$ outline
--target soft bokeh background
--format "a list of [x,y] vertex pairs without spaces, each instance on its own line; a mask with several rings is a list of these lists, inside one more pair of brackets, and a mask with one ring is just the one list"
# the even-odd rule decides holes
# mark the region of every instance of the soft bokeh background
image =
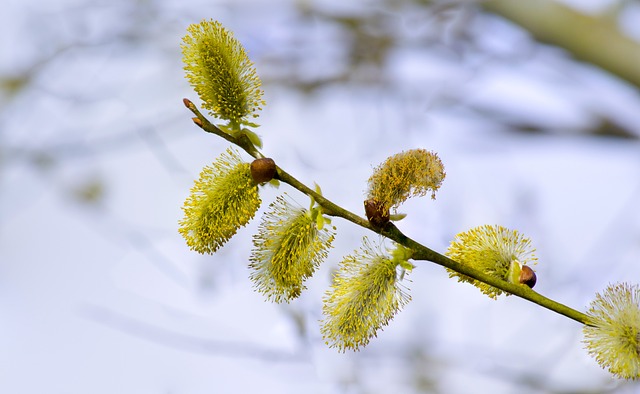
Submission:
[[[413,301],[362,352],[341,354],[325,347],[319,334],[321,299],[340,257],[359,247],[364,231],[336,218],[338,236],[330,256],[300,299],[288,305],[271,305],[251,289],[246,265],[258,217],[213,257],[190,252],[176,230],[183,202],[200,169],[228,147],[226,142],[195,127],[180,100],[186,96],[199,103],[183,76],[179,43],[188,25],[208,17],[222,21],[244,43],[264,82],[267,105],[259,120],[266,153],[303,182],[320,184],[326,197],[361,214],[366,181],[373,167],[400,150],[422,147],[440,153],[448,176],[435,201],[426,198],[408,202],[402,209],[409,215],[398,227],[417,240],[443,253],[455,234],[481,224],[499,224],[519,230],[531,238],[540,258],[536,291],[581,310],[609,283],[620,281],[640,282],[640,97],[636,78],[597,67],[587,54],[575,61],[571,47],[543,44],[558,37],[533,34],[510,20],[502,0],[488,3],[372,0],[360,2],[335,1],[3,0],[0,15],[0,393],[175,393],[640,393],[640,386],[612,379],[582,350],[580,325],[513,296],[491,301],[472,287],[449,280],[443,268],[422,261],[410,276]],[[640,56],[640,5],[639,1],[573,0],[566,8],[545,0],[538,5],[557,17],[579,13],[612,32],[611,48],[628,39],[632,47],[617,61],[631,63]],[[306,206],[307,198],[284,184],[279,190],[264,189],[262,212],[280,191]],[[567,19],[560,37],[575,37],[576,27]],[[577,33],[574,42],[588,39]]]

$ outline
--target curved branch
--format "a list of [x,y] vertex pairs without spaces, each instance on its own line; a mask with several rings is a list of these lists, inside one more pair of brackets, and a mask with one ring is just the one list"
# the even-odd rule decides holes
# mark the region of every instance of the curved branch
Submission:
[[[276,178],[283,182],[288,184],[306,195],[313,197],[316,202],[324,208],[324,213],[331,216],[340,217],[362,227],[386,237],[412,250],[412,259],[432,262],[460,273],[467,276],[495,287],[507,293],[512,294],[574,320],[583,324],[589,324],[587,316],[583,313],[546,297],[534,291],[526,285],[510,283],[455,261],[415,241],[404,234],[394,225],[390,222],[380,228],[372,226],[369,221],[345,209],[319,194],[289,174],[278,166]],[[251,152],[245,145],[240,145],[243,141],[224,132],[208,121],[195,107],[189,100],[184,99],[185,104],[197,117],[195,123],[206,131],[216,134],[241,147],[254,157],[258,157]],[[250,143],[250,147],[258,155],[262,155]]]

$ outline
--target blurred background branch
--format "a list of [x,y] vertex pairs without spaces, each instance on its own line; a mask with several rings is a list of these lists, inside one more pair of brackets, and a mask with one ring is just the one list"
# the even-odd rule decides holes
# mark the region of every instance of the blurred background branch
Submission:
[[586,14],[554,0],[519,1],[503,0],[488,0],[481,3],[484,9],[510,20],[530,32],[535,39],[565,49],[577,59],[594,65],[640,88],[640,43],[630,37],[622,31],[618,19],[622,7],[627,1],[617,1],[604,12],[592,15]]

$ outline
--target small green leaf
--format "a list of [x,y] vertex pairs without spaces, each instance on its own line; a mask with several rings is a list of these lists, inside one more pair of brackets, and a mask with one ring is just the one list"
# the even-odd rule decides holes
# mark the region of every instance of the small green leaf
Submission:
[[228,134],[231,134],[229,127],[226,125],[220,124],[216,126],[223,131]]
[[324,216],[323,215],[319,213],[316,218],[316,226],[318,230],[322,230],[324,228],[325,220]]
[[400,267],[404,270],[408,271],[412,271],[413,268],[415,268],[415,265],[405,260],[399,262]]
[[310,200],[309,211],[312,212],[313,212],[314,207],[316,203],[314,197],[311,195],[309,195]]
[[518,284],[520,283],[519,279],[521,271],[521,265],[517,260],[513,260],[510,265],[507,277],[507,281],[511,283]]
[[261,138],[254,132],[246,128],[241,129],[242,133],[246,135],[251,142],[253,144],[257,147],[261,149],[263,147]]
[[390,214],[389,219],[391,221],[399,221],[403,219],[408,215],[404,213],[400,213],[398,214]]
[[246,121],[241,122],[246,126],[255,128],[260,127],[260,125],[252,122]]
[[406,263],[410,264],[409,266],[413,267],[407,260],[411,259],[413,252],[411,249],[407,248],[400,244],[395,244],[396,248],[391,251],[392,260],[398,264],[402,264]]
[[226,133],[236,138],[240,137],[243,134],[245,134],[243,129],[240,128],[240,124],[237,122],[230,121],[224,124],[220,124],[216,125],[217,127]]

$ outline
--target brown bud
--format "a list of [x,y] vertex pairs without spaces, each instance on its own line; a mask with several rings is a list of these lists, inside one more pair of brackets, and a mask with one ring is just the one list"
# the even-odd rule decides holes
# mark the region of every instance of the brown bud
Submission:
[[271,181],[274,177],[276,173],[276,165],[274,161],[270,158],[261,158],[253,161],[250,167],[252,177],[255,182],[259,184]]
[[390,218],[390,214],[388,209],[385,209],[384,205],[378,201],[374,199],[369,199],[364,202],[365,212],[368,219],[372,226],[376,228],[380,228],[389,222]]
[[537,279],[535,272],[529,267],[525,265],[524,264],[521,268],[521,272],[519,278],[519,282],[528,286],[532,288],[535,286]]
[[203,124],[201,120],[197,117],[193,117],[192,120],[194,123],[200,127],[203,127]]
[[183,103],[186,107],[190,109],[193,104],[189,99],[185,98],[183,98]]

